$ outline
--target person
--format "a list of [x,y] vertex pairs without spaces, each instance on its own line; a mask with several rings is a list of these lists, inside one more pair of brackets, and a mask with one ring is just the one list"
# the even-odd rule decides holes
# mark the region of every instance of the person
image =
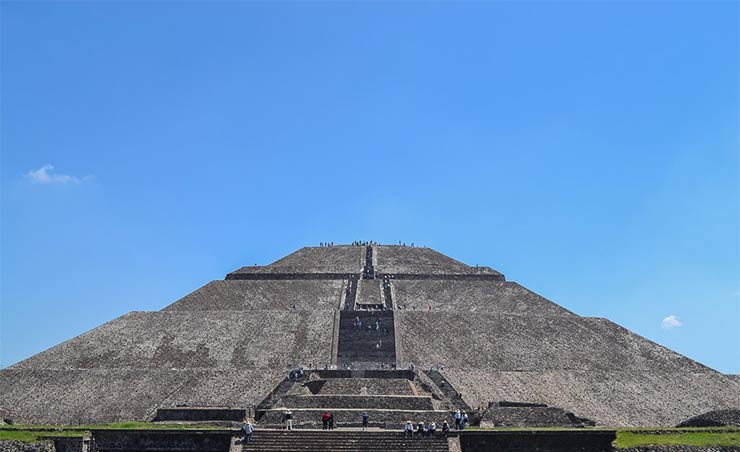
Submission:
[[362,430],[367,430],[368,428],[369,419],[369,415],[365,410],[362,415]]
[[455,426],[456,430],[460,430],[460,426],[462,417],[460,410],[459,409],[455,412],[454,416],[455,422]]
[[334,428],[334,417],[332,412],[329,416],[328,420],[328,424],[329,430],[333,430]]
[[468,421],[468,416],[466,412],[463,412],[462,415],[461,426],[461,430],[464,429]]
[[245,418],[244,423],[242,427],[245,433],[245,442],[250,444],[253,440],[253,427],[249,420]]
[[446,437],[450,431],[450,428],[448,423],[447,420],[444,420],[442,427],[442,431],[445,436]]
[[435,437],[434,436],[436,432],[436,424],[433,420],[428,426],[427,432],[428,430],[428,436],[433,437]]
[[322,415],[322,423],[323,427],[321,428],[324,430],[328,429],[329,414],[330,413],[326,412]]
[[404,428],[404,436],[407,437],[412,437],[413,435],[413,425],[411,421],[412,420],[407,420],[407,421]]
[[417,425],[417,433],[418,435],[423,437],[425,434],[425,425],[423,421],[419,421]]
[[286,430],[291,431],[292,429],[293,413],[289,410],[285,412]]

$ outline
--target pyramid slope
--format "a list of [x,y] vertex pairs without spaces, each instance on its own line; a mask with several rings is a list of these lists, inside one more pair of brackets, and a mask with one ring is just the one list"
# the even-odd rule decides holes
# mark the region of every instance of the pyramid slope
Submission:
[[373,246],[374,254],[374,262],[376,273],[387,274],[398,274],[417,275],[421,274],[436,275],[453,275],[486,274],[504,277],[501,273],[487,267],[471,267],[465,264],[430,248],[398,246],[381,246]]
[[456,313],[400,311],[396,313],[398,352],[401,362],[442,363],[449,369],[482,369],[508,371],[583,370],[677,372],[706,372],[710,369],[681,355],[632,333],[605,319],[560,316],[554,317],[460,312]]
[[342,298],[345,282],[338,280],[217,280],[211,282],[163,309],[163,311],[198,311],[221,310],[282,310],[299,309],[322,310],[337,310]]
[[198,311],[192,312],[136,312],[128,314],[66,342],[36,355],[15,365],[10,369],[86,369],[155,368],[180,369],[205,368],[253,368],[284,369],[290,364],[301,362],[329,363],[331,359],[331,333],[335,315],[329,311]]
[[400,362],[429,363],[443,363],[449,380],[471,406],[486,406],[489,401],[509,400],[540,403],[562,407],[580,416],[595,420],[599,425],[626,426],[674,425],[689,416],[709,409],[737,407],[740,402],[740,385],[732,379],[703,365],[637,335],[605,319],[562,316],[558,317],[472,313],[418,312],[397,312],[398,352]]
[[[132,312],[1,371],[0,390],[3,405],[17,422],[38,423],[106,422],[148,419],[159,406],[247,406],[263,400],[292,366],[320,367],[337,360],[341,308],[347,305],[349,274],[362,275],[366,261],[366,248],[357,246],[304,248],[265,267],[247,267],[206,285],[158,312]],[[444,363],[446,378],[471,406],[502,400],[545,403],[597,421],[601,425],[624,426],[674,425],[686,418],[712,410],[740,407],[740,377],[721,374],[604,319],[580,317],[488,268],[470,267],[428,248],[373,246],[372,261],[376,274],[394,274],[389,291],[395,310],[387,315],[395,327],[395,358],[402,367],[413,361],[420,369]],[[355,302],[382,306],[387,296],[381,280],[361,279]]]
[[175,369],[151,368],[43,369],[12,368],[0,371],[0,392],[8,406],[13,407],[9,414],[14,421],[24,423],[59,424],[67,425],[117,422],[150,419],[158,407],[189,406],[247,406],[258,403],[283,377],[282,373],[276,373],[274,369]]
[[357,246],[344,245],[328,247],[304,247],[266,266],[249,266],[243,267],[229,274],[226,278],[237,278],[251,274],[341,274],[360,273],[365,261],[365,247]]
[[493,313],[527,314],[546,316],[559,315],[576,316],[573,313],[516,283],[511,282],[483,280],[477,281],[441,280],[397,280],[392,284],[393,296],[396,304],[407,310],[458,311]]
[[740,386],[717,372],[708,371],[699,373],[681,372],[565,370],[527,371],[494,371],[483,369],[463,369],[453,368],[445,371],[448,379],[472,406],[486,405],[490,401],[511,400],[531,402],[564,407],[578,416],[592,419],[602,426],[625,427],[673,426],[687,418],[712,409],[737,408],[740,398]]

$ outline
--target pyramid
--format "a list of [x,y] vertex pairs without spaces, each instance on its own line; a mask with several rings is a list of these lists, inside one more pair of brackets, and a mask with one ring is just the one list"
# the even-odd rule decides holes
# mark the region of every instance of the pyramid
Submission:
[[[285,383],[288,371],[301,367],[326,370],[314,385],[351,391],[373,387],[372,372],[407,372],[390,376],[384,387],[407,392],[392,395],[414,407],[426,406],[431,414],[462,405],[484,409],[491,403],[509,401],[555,406],[603,426],[671,426],[707,411],[740,408],[740,382],[646,339],[606,319],[582,317],[506,278],[492,268],[468,266],[429,248],[374,245],[305,247],[271,264],[243,267],[207,284],[158,312],[132,312],[0,371],[0,406],[15,422],[59,424],[97,423],[153,419],[159,410],[172,407],[259,407]],[[339,403],[370,403],[357,392],[342,397],[307,397],[285,391],[285,400],[305,404],[305,400]],[[330,380],[344,368],[365,372],[342,374],[344,380]],[[422,399],[416,388],[427,388],[433,404]],[[408,374],[409,367],[426,371]],[[433,367],[441,372],[425,372]]]

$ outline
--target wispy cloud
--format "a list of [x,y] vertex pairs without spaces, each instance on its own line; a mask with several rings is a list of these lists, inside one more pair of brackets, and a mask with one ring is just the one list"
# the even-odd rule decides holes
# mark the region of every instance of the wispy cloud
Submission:
[[77,184],[91,180],[94,176],[85,176],[81,178],[75,176],[53,172],[54,167],[50,164],[46,164],[36,170],[29,171],[25,176],[28,179],[33,183],[40,184]]
[[679,320],[677,316],[673,315],[669,315],[662,320],[661,324],[662,328],[667,330],[683,326],[683,323]]

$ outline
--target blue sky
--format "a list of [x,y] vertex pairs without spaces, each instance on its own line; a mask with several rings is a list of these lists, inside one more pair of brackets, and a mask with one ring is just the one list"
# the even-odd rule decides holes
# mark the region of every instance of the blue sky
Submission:
[[[2,2],[2,136],[1,366],[7,366],[130,311],[157,310],[238,266],[268,263],[301,246],[366,239],[392,243],[402,240],[432,247],[470,264],[488,265],[580,315],[605,317],[722,372],[740,373],[738,7],[738,2],[614,2],[394,3]],[[671,329],[661,325],[668,316],[676,316]]]

